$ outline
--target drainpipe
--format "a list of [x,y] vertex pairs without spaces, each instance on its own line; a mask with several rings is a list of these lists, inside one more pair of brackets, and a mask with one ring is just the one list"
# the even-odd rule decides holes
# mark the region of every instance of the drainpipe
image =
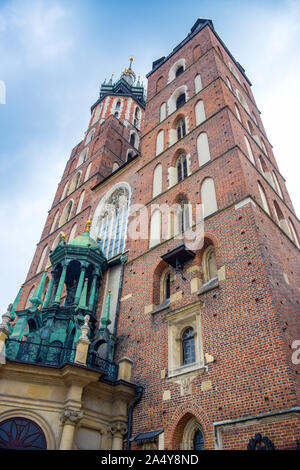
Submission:
[[131,448],[131,442],[132,426],[132,422],[133,410],[134,408],[138,403],[141,399],[142,394],[144,389],[142,386],[140,386],[136,388],[137,393],[137,397],[129,404],[128,413],[128,428],[127,435],[126,450],[130,450]]

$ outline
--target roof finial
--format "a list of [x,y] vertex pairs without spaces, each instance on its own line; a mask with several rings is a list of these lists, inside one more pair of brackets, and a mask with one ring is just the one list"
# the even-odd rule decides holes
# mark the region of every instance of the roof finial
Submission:
[[92,222],[90,221],[92,220],[88,220],[86,224],[86,227],[85,232],[89,233],[90,231],[90,227]]
[[132,63],[134,59],[132,55],[129,59],[130,61],[129,70],[132,70],[132,66],[131,68],[132,64]]
[[114,73],[112,73],[111,77],[108,83],[110,85],[112,85],[113,81],[113,79]]

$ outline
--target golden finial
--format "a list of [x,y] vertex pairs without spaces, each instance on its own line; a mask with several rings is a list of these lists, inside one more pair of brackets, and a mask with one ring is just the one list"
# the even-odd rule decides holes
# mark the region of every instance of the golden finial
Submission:
[[85,281],[88,281],[88,278],[85,278]]
[[111,292],[111,290],[108,290],[109,295]]
[[101,242],[99,241],[101,241],[101,237],[97,237],[97,241]]
[[90,227],[92,222],[90,221],[92,220],[88,220],[86,224],[86,228],[85,232],[89,232],[88,233],[90,232]]
[[66,238],[66,234],[64,232],[61,236],[61,238],[65,239]]

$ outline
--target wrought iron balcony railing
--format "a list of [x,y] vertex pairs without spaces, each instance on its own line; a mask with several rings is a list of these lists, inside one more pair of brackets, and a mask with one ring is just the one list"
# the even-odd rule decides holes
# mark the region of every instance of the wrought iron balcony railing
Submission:
[[[13,339],[9,339],[6,343],[6,358],[12,360],[34,364],[46,365],[54,367],[60,367],[67,363],[74,363],[76,353],[76,349],[69,348],[51,344],[36,343],[27,341],[21,341]],[[92,352],[88,354],[86,366],[106,374],[106,378],[115,381],[118,375],[118,365],[112,362],[102,358],[96,352]]]

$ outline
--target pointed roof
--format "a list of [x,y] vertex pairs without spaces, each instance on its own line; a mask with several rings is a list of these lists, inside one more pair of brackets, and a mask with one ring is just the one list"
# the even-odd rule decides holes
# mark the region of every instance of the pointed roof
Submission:
[[100,90],[99,98],[94,105],[90,108],[92,113],[94,109],[107,95],[118,96],[130,96],[136,101],[145,109],[145,99],[144,86],[139,81],[135,84],[136,79],[136,75],[132,68],[133,57],[130,57],[130,63],[129,67],[125,67],[119,79],[115,82],[113,82],[113,73],[108,83],[106,83],[106,79],[102,84]]

